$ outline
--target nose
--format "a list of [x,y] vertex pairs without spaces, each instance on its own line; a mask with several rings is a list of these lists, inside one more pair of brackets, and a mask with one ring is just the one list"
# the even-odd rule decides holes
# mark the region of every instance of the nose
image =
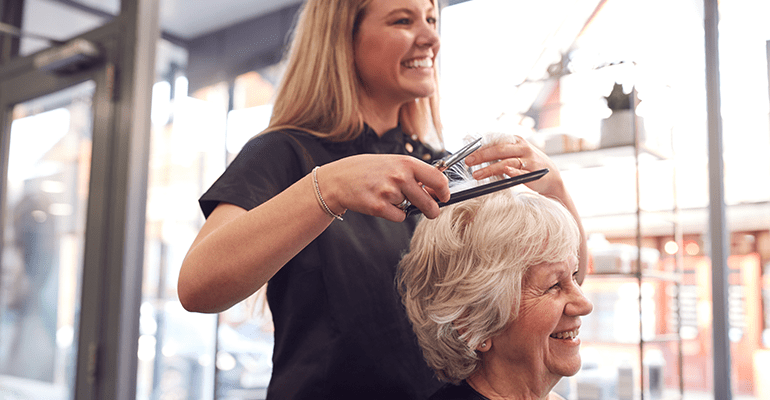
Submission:
[[416,42],[417,46],[424,48],[434,48],[434,54],[437,53],[440,46],[440,38],[436,29],[436,26],[427,22],[428,21],[423,21],[420,26],[419,31],[417,35]]
[[577,284],[573,282],[572,298],[565,307],[565,314],[572,316],[582,316],[590,314],[593,310],[593,304],[584,294],[581,288]]

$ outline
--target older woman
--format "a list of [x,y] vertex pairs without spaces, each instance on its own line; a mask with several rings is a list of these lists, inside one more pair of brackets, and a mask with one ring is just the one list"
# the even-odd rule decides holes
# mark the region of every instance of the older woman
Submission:
[[420,221],[407,252],[399,266],[399,286],[404,304],[428,364],[442,381],[450,382],[432,396],[430,400],[467,399],[535,399],[560,398],[550,392],[561,377],[574,375],[581,367],[578,335],[582,316],[592,312],[593,305],[583,294],[577,281],[578,267],[579,229],[571,214],[559,203],[536,193],[510,189],[447,207],[437,219]]

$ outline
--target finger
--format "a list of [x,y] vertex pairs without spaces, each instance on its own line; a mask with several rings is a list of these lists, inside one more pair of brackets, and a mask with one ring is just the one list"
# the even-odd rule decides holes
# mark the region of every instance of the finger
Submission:
[[522,170],[524,170],[526,167],[526,162],[520,157],[515,157],[515,158],[519,163],[519,165],[517,169]]
[[502,160],[479,169],[473,172],[473,177],[478,180],[494,176],[506,175],[510,177],[517,176],[527,172],[518,168],[520,162],[515,158],[511,158]]
[[393,222],[403,222],[406,217],[406,213],[394,205],[382,210],[379,212],[371,215],[378,216]]
[[[423,186],[430,191],[435,197],[441,201],[448,201],[451,195],[448,183],[448,178],[440,171],[434,167],[418,161],[422,165],[418,165],[415,169],[415,178],[417,185],[413,186],[409,185],[411,191],[414,191],[415,195],[419,195],[423,194],[431,199],[431,195],[423,189]],[[410,199],[414,204],[414,201],[411,197]],[[408,197],[409,193],[404,192]],[[419,192],[415,191],[419,187]]]
[[484,146],[467,157],[466,157],[465,162],[468,167],[473,166],[488,162],[519,156],[521,156],[520,145],[508,142],[507,142]]
[[411,203],[405,196],[404,199],[399,203],[394,205],[401,210],[405,210]]
[[440,211],[438,204],[434,198],[430,195],[426,189],[419,185],[415,186],[411,186],[404,188],[405,194],[414,206],[421,210],[426,217],[431,219],[437,217]]
[[431,197],[435,199],[439,198],[438,197],[433,189],[429,187],[425,186],[421,183],[419,184],[422,185],[424,190],[426,190]]
[[402,222],[405,218],[405,214],[403,210],[399,208],[399,204],[403,201],[408,200],[402,192],[401,188],[394,187],[389,190],[372,195],[374,193],[362,194],[361,198],[365,199],[369,196],[371,196],[370,201],[363,202],[371,204],[360,211],[366,214],[383,218],[395,222]]

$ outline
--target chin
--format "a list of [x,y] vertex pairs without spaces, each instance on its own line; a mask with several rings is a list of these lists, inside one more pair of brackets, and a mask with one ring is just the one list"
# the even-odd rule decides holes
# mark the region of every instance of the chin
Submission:
[[566,363],[557,367],[553,372],[557,375],[564,377],[574,376],[579,372],[582,366],[582,363],[579,357],[575,362]]
[[582,365],[583,364],[578,364],[578,366],[568,371],[563,376],[567,377],[576,375],[580,370]]
[[432,84],[426,84],[424,85],[419,85],[406,90],[409,94],[409,97],[414,98],[424,98],[432,96],[436,91],[436,87]]

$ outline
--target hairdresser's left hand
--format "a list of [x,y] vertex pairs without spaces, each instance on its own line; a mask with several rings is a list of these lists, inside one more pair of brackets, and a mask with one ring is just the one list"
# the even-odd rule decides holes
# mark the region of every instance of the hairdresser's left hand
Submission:
[[497,175],[516,176],[545,168],[549,169],[549,173],[539,179],[526,184],[530,189],[547,196],[562,197],[564,190],[564,184],[558,170],[553,162],[540,150],[519,136],[509,136],[510,140],[486,145],[468,156],[464,162],[470,167],[486,163],[491,164],[473,172],[474,179],[482,179]]

